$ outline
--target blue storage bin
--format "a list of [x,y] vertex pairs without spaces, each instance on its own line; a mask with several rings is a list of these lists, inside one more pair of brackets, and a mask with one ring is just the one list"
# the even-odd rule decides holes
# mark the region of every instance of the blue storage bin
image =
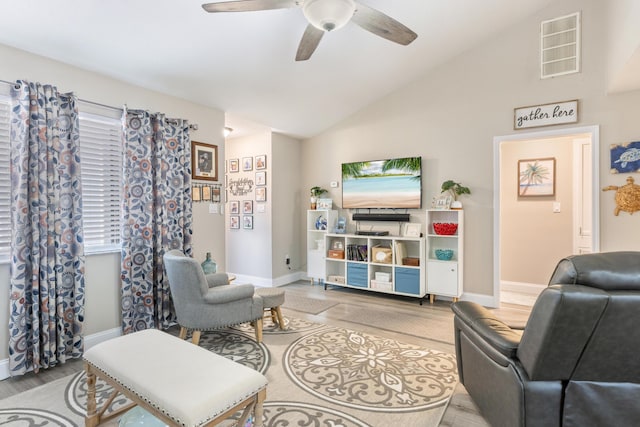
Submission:
[[417,295],[421,294],[420,293],[420,273],[419,269],[397,268],[395,270],[395,291],[405,293]]
[[368,268],[367,264],[347,263],[347,275],[346,282],[348,285],[362,287],[368,287]]

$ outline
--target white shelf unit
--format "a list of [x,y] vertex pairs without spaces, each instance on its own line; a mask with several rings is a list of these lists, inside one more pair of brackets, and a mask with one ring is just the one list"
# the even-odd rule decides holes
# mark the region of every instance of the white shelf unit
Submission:
[[[464,218],[464,212],[460,210],[444,210],[430,209],[426,211],[427,227],[427,290],[432,304],[437,296],[451,297],[456,302],[463,292]],[[456,233],[452,235],[444,235],[436,234],[433,227],[433,223],[458,223]],[[449,260],[439,260],[436,256],[436,249],[448,249],[453,251],[453,257]]]
[[[307,210],[306,220],[307,240],[307,275],[313,285],[314,280],[322,281],[325,277],[325,257],[326,253],[325,246],[325,235],[335,227],[337,216],[337,210]],[[326,219],[326,229],[317,228],[318,217]]]
[[[425,238],[417,237],[370,236],[347,234],[337,234],[327,233],[326,238],[326,266],[325,289],[328,284],[332,285],[422,298],[426,297],[425,252]],[[344,258],[333,258],[329,253],[336,245],[341,245],[344,251]],[[403,264],[403,258],[410,258],[420,265],[409,265]],[[356,253],[362,254],[361,258],[357,259]],[[377,280],[381,278],[389,281]]]

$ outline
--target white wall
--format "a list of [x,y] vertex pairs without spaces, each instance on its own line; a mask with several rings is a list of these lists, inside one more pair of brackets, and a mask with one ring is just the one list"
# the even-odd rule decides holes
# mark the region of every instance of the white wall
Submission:
[[[606,2],[595,0],[568,0],[552,3],[546,10],[521,22],[515,23],[511,28],[480,47],[466,53],[362,110],[322,134],[303,143],[302,159],[304,188],[319,185],[325,186],[332,180],[339,180],[339,166],[341,162],[380,158],[419,155],[423,157],[423,204],[439,193],[440,184],[446,179],[454,179],[471,188],[473,194],[463,199],[465,211],[465,294],[484,296],[493,295],[493,145],[493,136],[513,134],[513,108],[574,99],[580,99],[580,126],[601,125],[600,186],[624,184],[626,176],[609,175],[609,144],[639,139],[640,131],[636,124],[640,109],[640,92],[632,92],[607,96],[606,91]],[[583,60],[582,73],[544,80],[539,79],[539,25],[541,21],[579,11],[583,11]],[[613,217],[613,194],[602,195],[601,213],[601,251],[640,249],[640,228],[635,217],[625,214]],[[331,193],[334,200],[340,200],[340,188]],[[301,218],[307,206],[300,205]]]
[[[294,281],[299,277],[294,274],[302,269],[302,263],[306,257],[301,256],[306,245],[301,246],[301,240],[304,235],[301,231],[304,227],[304,217],[300,215],[296,208],[307,193],[301,187],[300,177],[302,173],[300,165],[300,157],[301,149],[299,140],[273,132],[272,137],[271,176],[267,178],[272,180],[271,192],[273,201],[273,233],[275,237],[272,241],[272,265],[273,277],[278,285]],[[285,255],[289,255],[291,262],[289,270],[285,263]]]
[[[8,81],[24,79],[57,85],[62,92],[73,91],[79,98],[118,107],[127,104],[129,108],[139,108],[163,112],[169,117],[183,118],[199,125],[199,130],[191,133],[193,139],[219,146],[219,170],[223,170],[224,146],[222,131],[224,124],[224,112],[139,87],[126,84],[102,75],[73,67],[0,44],[0,79]],[[119,287],[120,283],[120,253],[87,256],[86,267],[86,314],[84,330],[85,336],[120,327]],[[194,204],[194,233],[193,237],[194,257],[204,260],[205,252],[210,251],[218,256],[216,260],[224,271],[225,266],[224,249],[224,216],[208,214],[207,203]],[[6,292],[0,292],[0,311],[4,325],[8,325],[8,286]],[[9,265],[0,265],[0,283],[9,283]],[[0,328],[0,343],[8,343],[7,328]],[[0,347],[0,360],[8,357],[7,346]]]
[[[255,197],[255,184],[246,195],[234,195],[228,190],[228,201],[235,200],[240,201],[240,229],[229,229],[229,203],[226,204],[226,248],[228,264],[227,271],[237,275],[239,281],[266,286],[270,284],[272,276],[272,250],[271,243],[273,234],[272,223],[272,208],[273,204],[271,190],[272,186],[271,177],[274,169],[271,148],[271,131],[264,131],[247,136],[227,139],[227,162],[231,159],[237,159],[241,162],[239,172],[227,174],[229,180],[235,180],[245,178],[255,181],[255,168],[247,172],[242,170],[242,157],[250,157],[254,159],[256,155],[267,155],[267,195],[266,202],[256,202]],[[244,229],[242,223],[242,203],[245,199],[254,201],[253,229]],[[264,213],[258,212],[259,205],[264,205]]]

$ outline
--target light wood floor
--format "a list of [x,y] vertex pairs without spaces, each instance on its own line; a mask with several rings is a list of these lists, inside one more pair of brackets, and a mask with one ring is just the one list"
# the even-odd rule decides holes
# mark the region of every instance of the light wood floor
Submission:
[[[312,285],[307,280],[285,286],[286,295],[301,296],[329,300],[337,304],[316,315],[284,308],[284,315],[302,318],[331,325],[359,330],[436,350],[455,353],[453,334],[453,315],[450,308],[450,302],[437,300],[432,306],[426,299],[421,306],[417,299],[389,295],[337,287],[330,287],[325,291],[322,285]],[[82,361],[75,360],[57,367],[42,371],[38,374],[28,374],[21,377],[10,378],[0,382],[0,398],[7,397],[79,371],[82,367]],[[455,395],[444,416],[441,426],[472,427],[483,427],[487,425],[462,386],[458,385]],[[528,317],[530,309],[523,306],[504,304],[502,308],[495,310],[496,314],[506,322],[515,325],[523,325]]]

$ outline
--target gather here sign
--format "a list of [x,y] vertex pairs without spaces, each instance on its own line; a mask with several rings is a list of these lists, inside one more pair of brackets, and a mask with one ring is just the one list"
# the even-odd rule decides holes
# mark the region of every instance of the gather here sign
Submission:
[[526,128],[546,126],[571,123],[576,123],[578,120],[578,100],[567,101],[540,105],[516,108],[514,110],[514,130]]

